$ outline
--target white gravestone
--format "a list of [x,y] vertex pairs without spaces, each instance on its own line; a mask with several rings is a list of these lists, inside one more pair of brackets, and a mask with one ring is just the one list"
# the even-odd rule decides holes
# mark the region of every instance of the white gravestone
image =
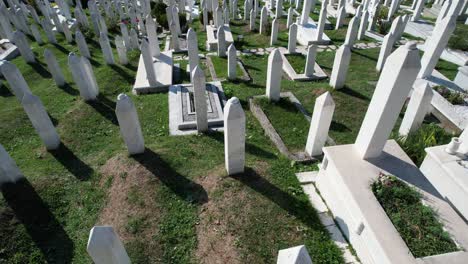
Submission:
[[100,33],[99,41],[101,49],[103,53],[104,58],[106,62],[106,64],[110,65],[114,65],[115,63],[113,55],[112,50],[107,34],[106,34],[103,32]]
[[78,87],[80,92],[80,96],[86,101],[92,100],[96,100],[96,98],[99,93],[96,81],[95,80],[94,74],[88,60],[84,57],[81,58],[73,53],[70,53],[68,59],[68,64],[74,81]]
[[206,94],[206,87],[205,76],[203,70],[197,65],[192,72],[191,75],[193,90],[194,99],[195,105],[196,116],[197,130],[200,133],[208,131],[207,103]]
[[12,41],[17,47],[20,52],[20,53],[24,60],[28,63],[35,63],[36,61],[35,57],[26,38],[26,36],[20,31],[16,31],[13,33],[13,37]]
[[327,10],[328,0],[323,0],[320,12],[320,15],[317,27],[316,41],[321,41],[323,37],[324,30],[325,24],[327,17]]
[[130,39],[128,29],[126,24],[125,23],[121,23],[119,24],[122,37],[126,47],[130,47]]
[[50,118],[39,97],[35,96],[30,93],[25,93],[21,103],[33,126],[46,147],[47,150],[53,150],[58,148],[60,144],[60,139],[52,122]]
[[60,23],[62,24],[63,32],[65,36],[66,40],[68,43],[72,43],[73,41],[73,37],[71,32],[68,26],[68,24],[66,20],[64,20]]
[[0,186],[4,183],[9,183],[9,182],[13,183],[23,178],[23,176],[15,161],[13,160],[2,145],[0,143]]
[[[151,16],[152,15],[148,15],[146,18],[146,29],[149,46],[151,53],[152,57],[156,57],[160,55],[160,50],[159,43],[157,35],[157,31],[155,22]],[[172,30],[171,33],[172,35]]]
[[225,162],[226,170],[229,175],[232,175],[244,172],[245,162],[245,114],[238,98],[232,97],[227,102],[224,108],[224,134],[225,156]]
[[42,37],[36,24],[34,23],[32,23],[31,26],[31,31],[36,42],[40,45],[44,44],[43,43]]
[[81,31],[77,30],[75,34],[75,42],[76,42],[81,55],[89,59],[91,58],[91,55],[85,38]]
[[376,69],[379,73],[382,70],[385,64],[386,58],[390,55],[392,51],[393,45],[395,42],[395,37],[390,31],[386,36],[385,34],[380,50],[378,60],[376,65]]
[[382,71],[364,120],[362,124],[354,146],[359,155],[363,159],[379,157],[387,140],[390,134],[411,88],[421,67],[419,53],[415,42],[409,42],[399,48],[389,56]]
[[135,29],[133,27],[130,31],[130,47],[132,50],[136,50],[139,49],[139,42],[138,35]]
[[267,6],[263,6],[262,10],[261,8],[260,21],[260,28],[259,32],[260,34],[264,34],[266,30],[268,15],[268,9],[265,7]]
[[130,97],[124,94],[119,94],[117,98],[116,107],[115,111],[119,125],[121,135],[127,147],[129,154],[132,155],[143,153],[145,151],[145,147],[144,140],[138,116],[137,111]]
[[459,67],[458,70],[457,74],[453,82],[466,92],[468,92],[468,66],[461,66],[463,67]]
[[335,30],[339,29],[343,25],[346,14],[345,8],[344,6],[338,9],[338,15],[336,21]]
[[330,86],[334,87],[335,89],[339,89],[344,87],[345,82],[347,73],[351,58],[351,52],[350,47],[348,44],[344,43],[337,51],[335,55],[333,67],[332,72],[330,79]]
[[58,63],[55,56],[51,50],[49,49],[45,49],[44,52],[44,58],[46,62],[48,68],[55,82],[59,87],[64,86],[66,82],[59,64]]
[[255,22],[256,18],[254,9],[253,11],[252,9],[250,12],[250,19],[249,23],[250,21],[249,27],[250,31],[254,31],[256,27]]
[[278,251],[278,253],[277,264],[312,264],[312,261],[309,255],[305,246],[301,245],[302,246],[298,246],[281,250]]
[[272,28],[271,32],[270,45],[272,46],[277,42],[279,26],[279,22],[277,18],[275,18],[272,22]]
[[237,60],[237,52],[235,47],[233,43],[229,45],[228,52],[228,79],[233,80],[237,79],[236,78]]
[[153,58],[151,54],[151,52],[148,41],[144,38],[142,39],[141,48],[141,54],[144,64],[148,81],[150,86],[152,87],[156,87],[158,83],[157,84],[156,73],[154,67],[154,63]]
[[45,19],[44,18],[41,22],[41,25],[46,34],[48,41],[53,44],[56,44],[57,42],[55,35],[55,34],[52,29],[51,26],[50,22]]
[[358,34],[358,40],[362,40],[364,38],[367,27],[368,20],[369,16],[369,12],[368,11],[364,11],[362,16],[361,19]]
[[127,51],[124,40],[121,36],[117,35],[115,38],[115,43],[118,54],[120,64],[122,65],[126,65],[128,64]]
[[431,102],[433,95],[432,89],[426,81],[421,79],[417,79],[413,85],[413,91],[409,102],[403,119],[399,129],[399,135],[405,136],[412,132],[416,131],[421,125],[424,120],[424,118],[429,112],[431,108]]
[[113,227],[109,226],[95,226],[91,229],[90,233],[87,246],[87,251],[90,256],[95,264],[130,264],[131,262],[123,245],[118,236],[114,231]]
[[287,26],[288,30],[289,28],[292,24],[293,23],[293,19],[294,15],[293,16],[294,10],[291,6],[288,10],[287,19]]
[[311,119],[309,131],[305,151],[311,156],[317,156],[322,154],[322,149],[324,146],[328,137],[328,133],[332,120],[335,107],[335,104],[330,93],[326,92],[317,98],[315,102],[313,114]]
[[199,56],[197,35],[195,31],[191,28],[190,28],[187,33],[187,45],[189,61],[189,72],[191,72],[199,63]]
[[226,57],[226,43],[224,27],[222,26],[220,26],[217,31],[218,51],[218,56],[221,57]]
[[288,53],[290,53],[291,54],[296,52],[297,37],[297,33],[298,27],[296,23],[295,23],[291,25],[289,29],[288,44]]
[[13,93],[20,102],[21,102],[25,93],[31,93],[30,89],[23,76],[17,67],[13,64],[7,61],[1,61],[0,64],[0,70],[3,76],[7,81]]
[[317,45],[310,45],[307,50],[307,54],[305,68],[304,72],[307,77],[309,77],[313,76],[314,71],[315,61],[317,50]]
[[360,21],[359,17],[355,16],[350,20],[345,40],[345,44],[347,44],[352,48],[357,37],[359,28],[359,21]]
[[283,62],[281,54],[279,49],[275,48],[270,54],[268,58],[267,80],[266,83],[266,95],[270,101],[278,101],[280,98],[280,94],[282,74],[282,66]]

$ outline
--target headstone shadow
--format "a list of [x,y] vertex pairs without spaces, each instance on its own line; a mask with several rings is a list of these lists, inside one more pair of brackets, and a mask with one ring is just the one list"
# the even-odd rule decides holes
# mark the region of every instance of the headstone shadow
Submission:
[[[15,183],[6,183],[1,186],[1,191],[8,207],[12,210],[15,217],[25,228],[27,232],[36,245],[41,251],[47,263],[71,263],[74,250],[74,244],[52,212],[50,210],[48,206],[41,198],[26,178],[24,178]],[[10,217],[7,215],[8,209],[0,212],[0,218]]]
[[133,76],[128,73],[119,66],[117,65],[110,65],[111,68],[121,76],[125,78],[125,80],[129,83],[133,83],[135,78],[135,76]]
[[0,96],[3,97],[11,97],[15,95],[5,86],[7,85],[0,84]]
[[36,62],[38,63],[34,63],[30,64],[31,67],[44,78],[51,78],[52,76],[46,68],[38,61]]
[[268,181],[251,168],[246,168],[245,172],[243,173],[230,176],[232,178],[244,184],[276,204],[291,215],[295,217],[308,227],[315,230],[321,230],[325,231],[314,208],[312,207],[307,199],[300,200],[288,193],[282,190]]
[[340,92],[347,94],[347,95],[355,97],[362,100],[369,101],[370,101],[370,98],[350,88],[346,85],[342,88],[337,90]]
[[117,118],[115,114],[115,109],[116,103],[108,99],[108,98],[101,94],[99,94],[97,98],[97,100],[91,101],[86,102],[91,106],[100,114],[107,119],[113,124],[118,126],[118,123]]
[[59,86],[59,88],[65,92],[70,95],[76,96],[79,95],[79,91],[78,91],[72,87],[71,87],[69,83],[65,83],[63,86]]
[[58,44],[53,44],[55,47],[57,49],[63,53],[67,54],[67,56],[70,52],[69,50]]
[[58,161],[72,174],[79,180],[84,181],[89,179],[93,173],[93,169],[81,160],[65,145],[62,142],[58,149],[49,151],[56,159]]
[[[276,155],[271,152],[267,151],[252,144],[250,144],[246,142],[245,145],[246,152],[247,152],[253,155],[267,159],[272,159],[277,157]],[[215,140],[224,144],[224,133],[215,131],[211,131],[210,133],[206,133],[205,135]]]
[[132,158],[141,164],[173,192],[181,198],[194,204],[205,204],[208,200],[208,196],[206,191],[201,185],[196,183],[177,172],[158,155],[148,148],[146,148],[144,154],[133,155]]

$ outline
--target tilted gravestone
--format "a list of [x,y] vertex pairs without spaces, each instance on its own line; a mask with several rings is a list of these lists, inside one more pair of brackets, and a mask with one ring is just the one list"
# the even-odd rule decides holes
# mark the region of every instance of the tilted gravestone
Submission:
[[143,153],[145,151],[145,147],[144,140],[137,112],[135,107],[130,97],[124,94],[119,94],[117,98],[116,106],[115,110],[120,129],[121,135],[127,147],[129,154],[131,155]]
[[225,164],[227,173],[230,175],[236,174],[244,172],[245,162],[245,114],[238,98],[232,97],[227,102],[224,108],[224,134],[225,156]]

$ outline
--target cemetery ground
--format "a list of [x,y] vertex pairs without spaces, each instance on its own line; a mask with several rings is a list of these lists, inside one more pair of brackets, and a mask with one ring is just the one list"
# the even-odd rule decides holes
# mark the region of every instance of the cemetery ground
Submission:
[[[77,52],[76,46],[67,43],[60,35],[58,45],[30,43],[40,64],[26,64],[21,57],[13,61],[25,78],[33,93],[41,98],[61,137],[62,145],[57,151],[46,151],[19,103],[4,80],[0,90],[0,140],[27,178],[18,184],[5,186],[0,203],[0,233],[1,257],[15,263],[62,262],[86,263],[90,261],[85,249],[90,228],[97,224],[113,225],[123,241],[133,263],[189,263],[199,259],[211,264],[222,255],[226,263],[273,263],[279,249],[305,243],[314,263],[344,263],[340,249],[333,243],[295,177],[295,172],[316,169],[316,164],[296,164],[281,155],[266,136],[258,122],[248,110],[248,97],[265,93],[267,55],[239,56],[252,78],[252,82],[224,81],[223,87],[228,97],[235,96],[240,99],[247,118],[246,145],[246,173],[229,178],[224,169],[224,149],[223,134],[218,132],[192,136],[169,136],[168,93],[161,93],[138,96],[131,95],[139,54],[135,52],[129,54],[130,65],[106,66],[97,41],[87,40],[93,57],[91,62],[100,90],[98,101],[86,103],[80,97],[67,66],[68,52]],[[282,78],[282,91],[291,91],[311,114],[316,98],[325,91],[330,91],[336,104],[330,135],[339,145],[354,142],[372,96],[378,77],[375,66],[380,49],[353,50],[345,88],[338,90],[330,88],[327,80],[316,82],[295,82]],[[144,154],[129,157],[121,138],[114,110],[116,97],[120,92],[130,95],[137,108],[147,148]],[[298,148],[305,145],[308,125],[302,115],[286,102],[281,101],[277,104],[261,104],[269,119],[288,145]],[[268,47],[269,35],[260,36],[245,30],[247,23],[233,20],[231,26],[235,41],[238,34],[245,35],[238,49]],[[42,56],[44,48],[50,48],[55,54],[68,82],[65,87],[57,87],[47,69]],[[333,65],[334,51],[317,52],[316,62],[329,74]],[[438,69],[451,79],[456,73],[456,67],[449,63],[439,61]],[[282,18],[278,45],[287,46],[287,36]],[[206,34],[196,27],[201,52],[205,53]]]

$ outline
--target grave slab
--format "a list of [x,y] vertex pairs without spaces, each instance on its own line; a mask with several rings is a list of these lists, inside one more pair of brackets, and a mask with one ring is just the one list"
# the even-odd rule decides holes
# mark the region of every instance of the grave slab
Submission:
[[154,69],[156,76],[157,85],[153,88],[149,83],[147,76],[146,69],[144,63],[142,55],[140,57],[135,82],[133,89],[133,94],[141,94],[159,92],[163,92],[167,91],[169,86],[172,85],[173,75],[173,69],[172,50],[161,52],[159,56],[153,57],[154,65]]
[[18,48],[7,39],[1,39],[0,42],[0,61],[3,60],[11,60],[15,58],[20,55],[19,52]]
[[308,18],[308,22],[302,25],[298,25],[297,40],[299,44],[307,46],[311,44],[328,45],[331,41],[330,39],[324,32],[321,39],[317,41],[318,27],[316,23],[310,18]]
[[[192,84],[177,84],[169,87],[169,92],[168,96],[169,104],[169,130],[171,135],[179,135],[196,134],[197,130],[195,106],[193,92],[193,88]],[[221,83],[220,81],[206,83],[208,126],[209,130],[219,131],[223,131],[224,116],[223,114],[223,110],[226,100]]]
[[[217,51],[218,44],[217,35],[217,31],[216,27],[212,25],[208,25],[206,28],[207,39],[206,43],[206,47],[208,51]],[[227,47],[234,42],[231,30],[228,24],[225,24],[223,27],[225,34],[226,47]]]
[[[388,140],[380,157],[364,160],[360,158],[354,144],[328,147],[323,148],[325,154],[317,180],[316,185],[321,194],[334,216],[341,229],[352,244],[362,263],[421,263],[420,259],[414,258],[407,246],[395,228],[371,190],[370,184],[377,179],[381,173],[393,175],[413,187],[422,194],[424,203],[438,212],[439,219],[447,231],[460,247],[467,248],[468,244],[468,225],[450,206],[424,176],[394,140]],[[460,250],[458,260],[466,259],[468,253]],[[358,228],[364,225],[364,229]],[[431,257],[436,258],[441,255]]]

